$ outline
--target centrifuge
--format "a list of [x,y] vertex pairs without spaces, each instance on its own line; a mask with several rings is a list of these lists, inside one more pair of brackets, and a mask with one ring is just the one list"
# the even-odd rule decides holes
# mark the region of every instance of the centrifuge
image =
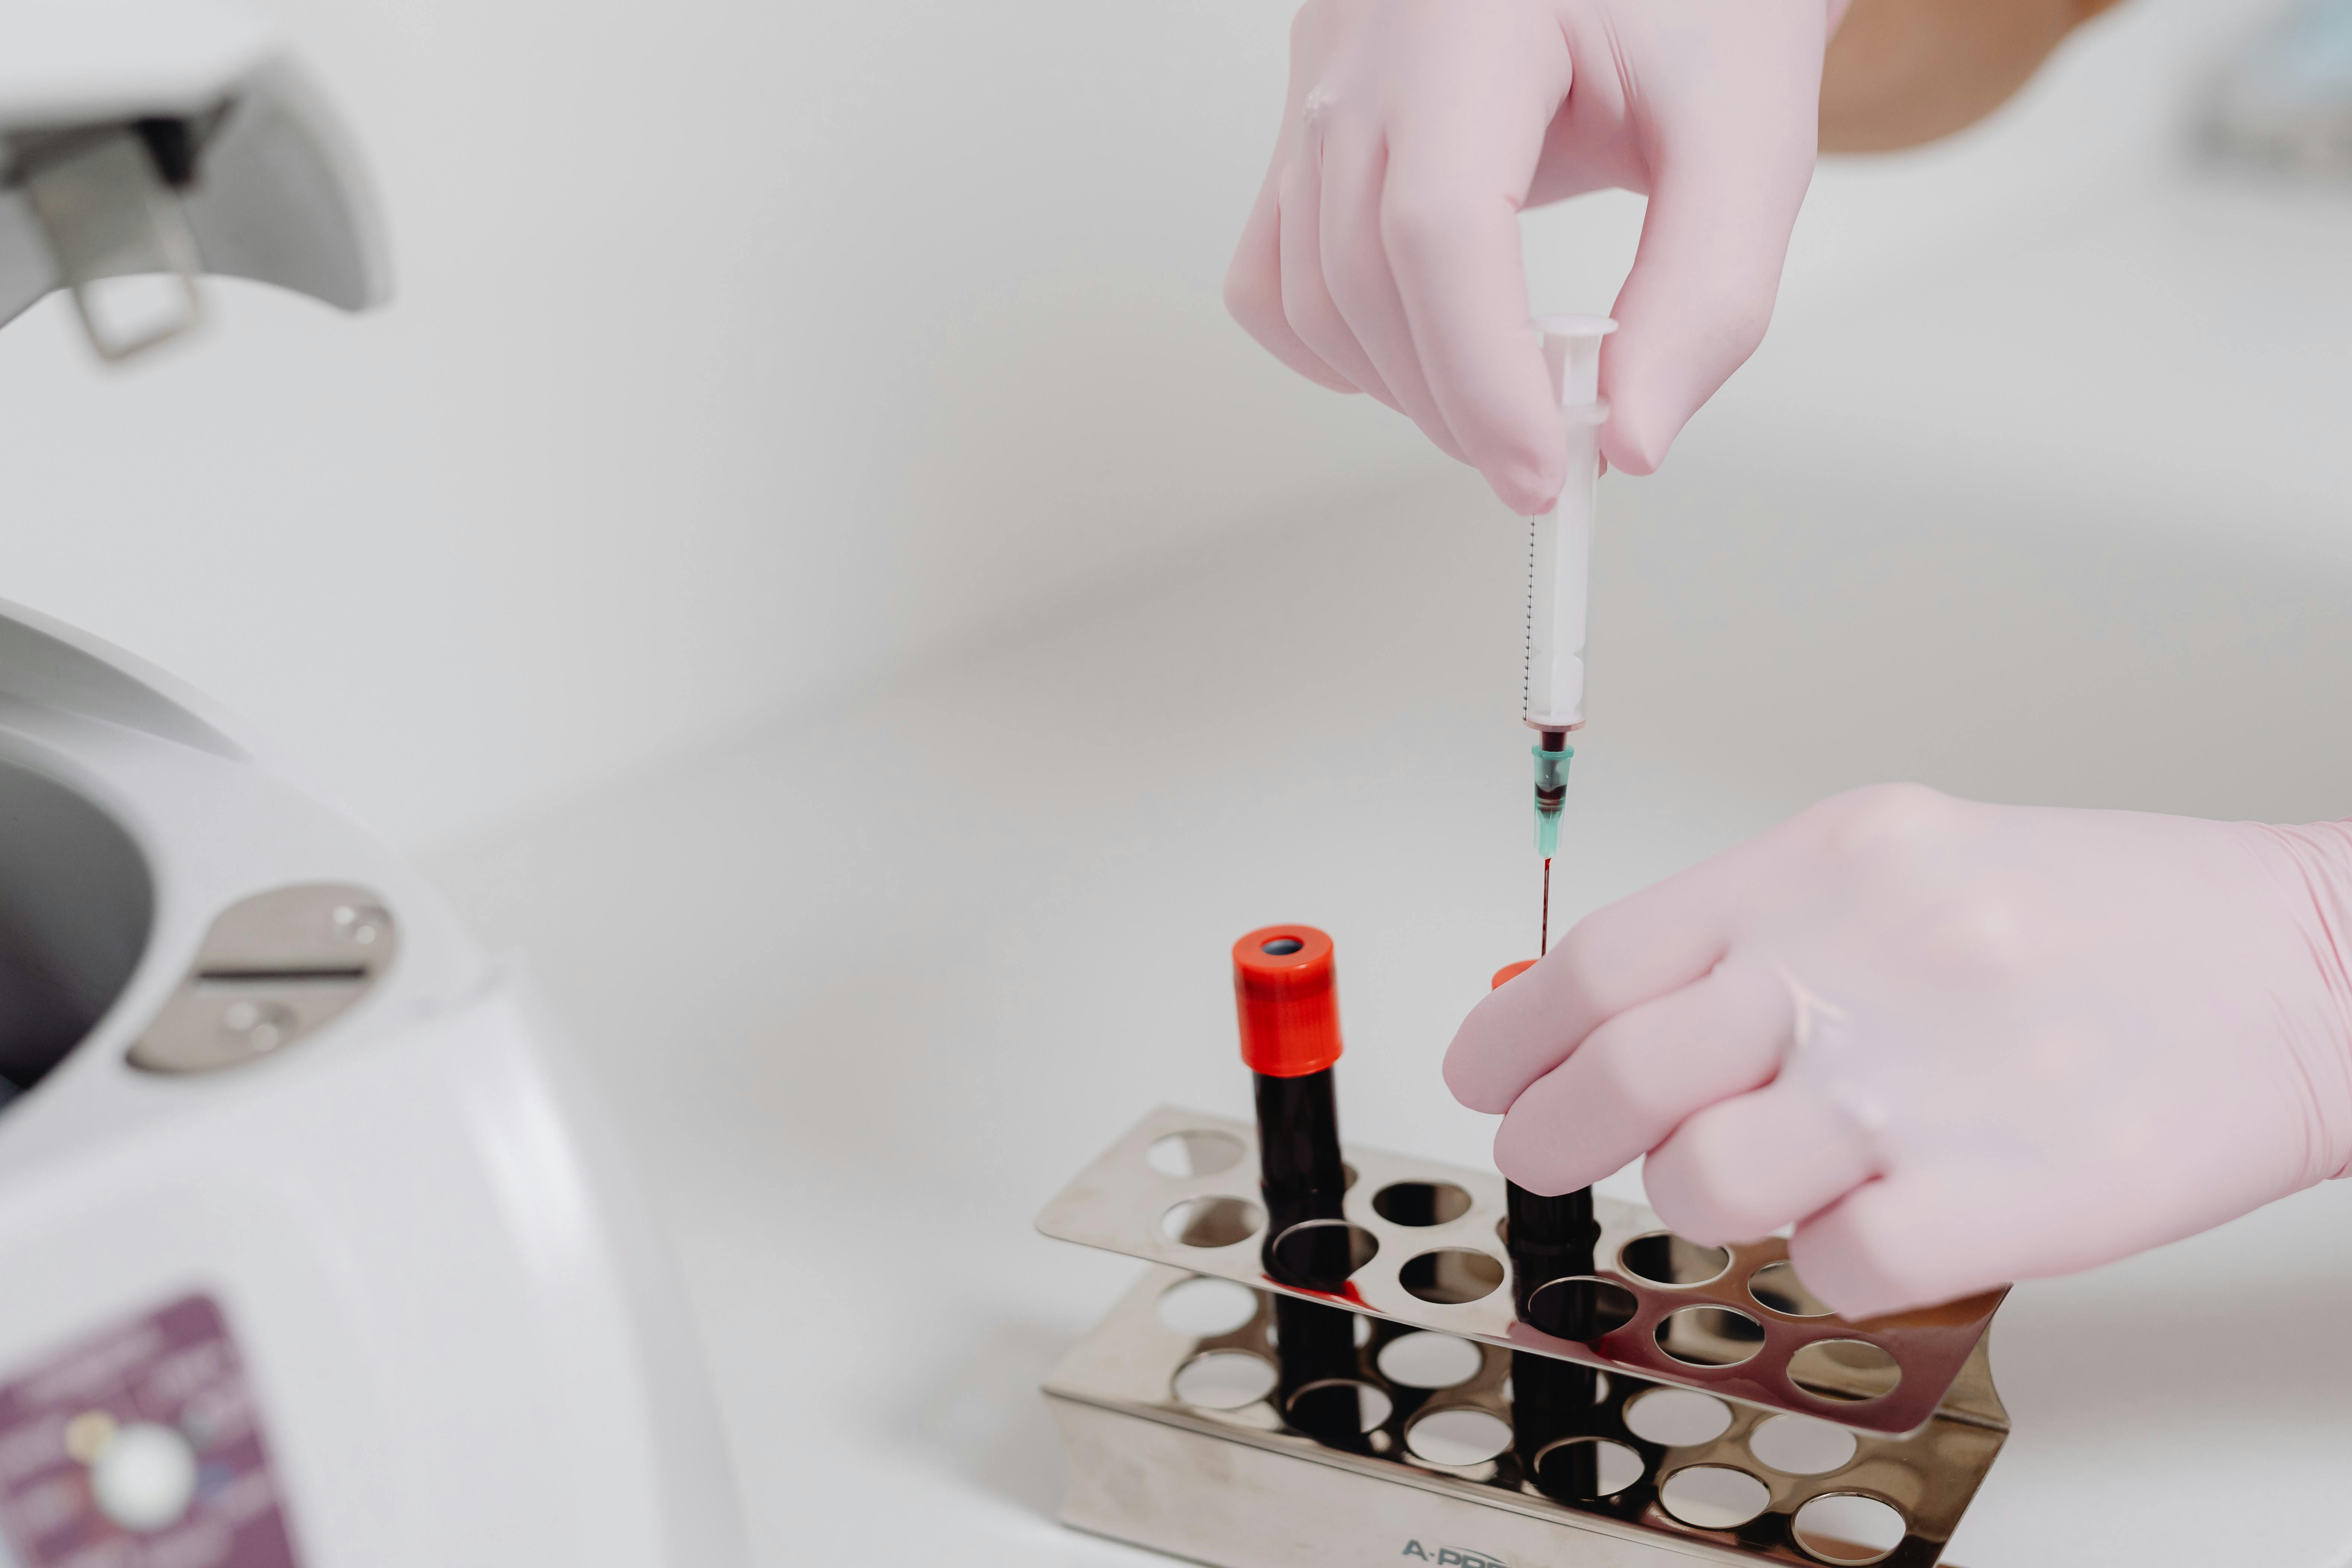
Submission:
[[[427,882],[357,824],[302,787],[235,721],[141,660],[29,611],[0,604],[0,1561],[31,1568],[414,1568],[420,1563],[730,1566],[745,1558],[739,1510],[696,1332],[666,1240],[605,1118],[523,974],[481,950]],[[64,288],[101,358],[126,358],[200,321],[205,273],[256,277],[358,310],[383,297],[385,268],[373,204],[346,139],[266,26],[239,12],[172,0],[8,0],[0,5],[0,321]]]

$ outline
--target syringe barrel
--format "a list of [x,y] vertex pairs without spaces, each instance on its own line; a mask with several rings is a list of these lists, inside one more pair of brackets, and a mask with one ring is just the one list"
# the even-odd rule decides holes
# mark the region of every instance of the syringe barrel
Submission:
[[1582,725],[1589,574],[1600,458],[1599,435],[1607,416],[1607,405],[1596,396],[1601,341],[1616,324],[1603,317],[1553,317],[1539,321],[1545,356],[1562,410],[1568,445],[1566,479],[1554,509],[1529,521],[1530,539],[1523,718],[1531,728],[1566,731]]

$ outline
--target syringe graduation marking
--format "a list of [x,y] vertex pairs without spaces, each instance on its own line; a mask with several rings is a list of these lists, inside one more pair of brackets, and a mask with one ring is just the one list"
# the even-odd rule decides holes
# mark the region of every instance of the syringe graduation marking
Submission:
[[1528,518],[1528,572],[1526,595],[1525,635],[1523,641],[1523,676],[1522,689],[1523,715],[1532,710],[1532,700],[1537,597],[1536,574],[1538,558],[1538,530],[1540,519]]

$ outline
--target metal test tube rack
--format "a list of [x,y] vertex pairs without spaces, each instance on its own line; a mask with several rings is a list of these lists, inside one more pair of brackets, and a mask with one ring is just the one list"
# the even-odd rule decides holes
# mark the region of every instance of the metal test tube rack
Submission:
[[[1713,1250],[1671,1237],[1644,1208],[1597,1198],[1601,1235],[1584,1307],[1590,1342],[1565,1340],[1517,1319],[1498,1176],[1351,1145],[1344,1211],[1350,1273],[1327,1289],[1297,1289],[1265,1273],[1254,1127],[1223,1118],[1163,1108],[1132,1129],[1047,1205],[1036,1223],[1045,1235],[1141,1258],[1156,1265],[1058,1365],[1044,1390],[1070,1451],[1068,1524],[1224,1568],[1353,1568],[1423,1560],[1438,1568],[1613,1568],[1693,1563],[1935,1564],[2009,1431],[1982,1341],[2001,1293],[1862,1324],[1844,1323],[1806,1298],[1778,1240]],[[1271,1296],[1281,1293],[1344,1308],[1366,1321],[1345,1398],[1309,1406],[1277,1384]],[[1512,1426],[1514,1351],[1598,1368],[1593,1408],[1540,1447],[1513,1430],[1496,1451],[1425,1438],[1439,1426]],[[1169,1327],[1160,1309],[1169,1292],[1205,1276],[1257,1291],[1245,1319],[1207,1333]],[[1478,1345],[1475,1368],[1434,1388],[1382,1373],[1396,1341],[1428,1331]],[[1664,1434],[1636,1407],[1660,1390],[1695,1390],[1720,1402],[1717,1430]],[[1788,1438],[1826,1436],[1828,1452],[1791,1458]],[[1264,1365],[1263,1391],[1228,1374]],[[1545,1467],[1580,1444],[1574,1466]]]

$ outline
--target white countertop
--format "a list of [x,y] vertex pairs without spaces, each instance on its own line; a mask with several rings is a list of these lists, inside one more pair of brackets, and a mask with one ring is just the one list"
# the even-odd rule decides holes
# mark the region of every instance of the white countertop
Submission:
[[[1061,1459],[1035,1384],[1139,1267],[1036,1238],[1029,1216],[1070,1173],[1155,1102],[1246,1114],[1224,963],[1234,935],[1274,919],[1320,922],[1338,939],[1349,1053],[1339,1070],[1348,1137],[1483,1163],[1489,1123],[1450,1104],[1435,1070],[1453,1025],[1500,963],[1533,953],[1536,882],[1516,700],[1522,537],[1468,477],[1437,477],[1206,552],[1076,615],[869,695],[666,765],[440,858],[435,868],[490,940],[524,947],[617,1103],[684,1251],[762,1562],[1108,1563],[1146,1559],[1055,1525]],[[1896,307],[1768,360],[1657,479],[1604,488],[1590,726],[1572,778],[1557,926],[1841,786],[1906,775],[1981,796],[2291,818],[2351,811],[2352,352],[2263,411],[2208,405],[2230,448],[2200,465],[2182,454],[2212,427],[2164,393],[2162,348],[2093,377],[2084,360],[2171,287],[2160,276],[2034,316],[2005,267],[2064,268],[2081,289],[2157,250],[2174,271],[2201,267],[2196,205],[2244,198],[2169,187],[2031,256],[1966,262],[1995,311],[1963,321]],[[2335,1565],[2351,1551],[2352,1188],[2335,1184],[2128,1265],[2016,1290],[1993,1330],[1993,1366],[2016,1430],[1950,1553],[1963,1564]],[[2351,338],[2352,212],[2305,204],[2241,226],[2246,245],[2339,246],[2330,271],[2295,285],[2338,309],[2281,353]],[[1992,412],[1937,402],[1937,362],[2006,353],[2017,400]],[[1857,387],[1893,332],[1914,375]],[[2217,330],[2252,331],[2264,300],[2242,291]]]

